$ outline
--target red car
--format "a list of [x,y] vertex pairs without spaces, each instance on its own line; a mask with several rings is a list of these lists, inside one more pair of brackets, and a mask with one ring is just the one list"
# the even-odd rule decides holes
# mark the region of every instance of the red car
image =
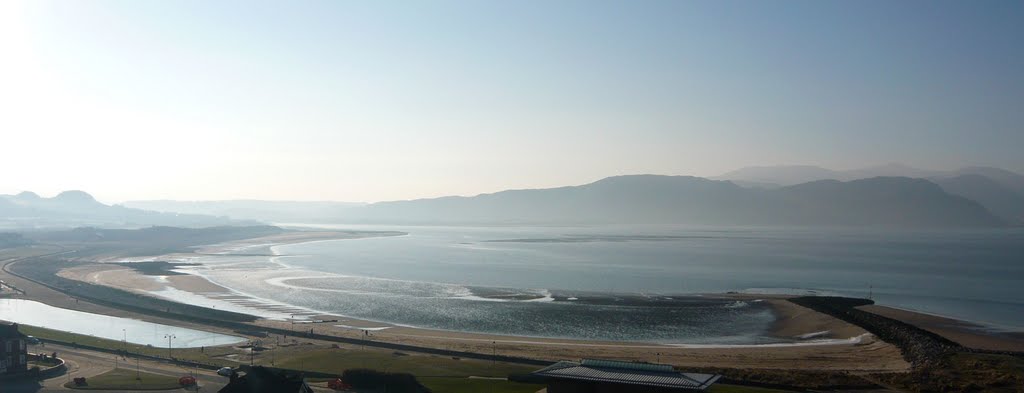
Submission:
[[352,387],[341,379],[337,378],[328,382],[328,388],[335,390],[348,390]]
[[196,384],[196,380],[194,377],[190,376],[184,376],[180,378],[179,379],[179,384],[182,386],[191,386]]

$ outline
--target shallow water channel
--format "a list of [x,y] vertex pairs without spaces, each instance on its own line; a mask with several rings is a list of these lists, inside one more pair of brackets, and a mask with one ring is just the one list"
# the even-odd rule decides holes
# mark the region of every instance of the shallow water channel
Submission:
[[21,299],[0,299],[0,320],[80,334],[118,341],[125,340],[130,343],[160,347],[168,347],[168,335],[174,336],[170,341],[171,348],[187,348],[233,344],[246,341],[241,337],[233,336],[118,317],[90,313],[60,308],[34,301]]

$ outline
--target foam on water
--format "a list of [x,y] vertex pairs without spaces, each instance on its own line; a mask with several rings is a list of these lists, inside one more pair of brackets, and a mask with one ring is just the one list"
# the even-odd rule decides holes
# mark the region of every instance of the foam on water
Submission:
[[725,349],[730,348],[754,348],[777,347],[793,347],[810,346],[833,345],[856,345],[864,343],[874,336],[869,333],[865,333],[858,336],[845,339],[824,339],[810,340],[795,342],[775,343],[753,344],[666,344],[671,346],[683,348],[721,348]]

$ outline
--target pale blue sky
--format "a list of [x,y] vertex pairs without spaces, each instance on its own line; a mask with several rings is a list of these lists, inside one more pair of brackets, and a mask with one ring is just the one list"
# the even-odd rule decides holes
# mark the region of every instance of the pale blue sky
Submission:
[[0,2],[0,130],[5,144],[0,160],[0,193],[29,189],[45,195],[72,188],[87,190],[107,201],[156,198],[197,199],[240,198],[371,201],[586,183],[609,175],[643,173],[712,176],[747,165],[813,164],[842,169],[893,162],[938,169],[990,164],[1024,173],[1024,3],[1017,1],[760,1],[458,1],[374,2],[164,1]]

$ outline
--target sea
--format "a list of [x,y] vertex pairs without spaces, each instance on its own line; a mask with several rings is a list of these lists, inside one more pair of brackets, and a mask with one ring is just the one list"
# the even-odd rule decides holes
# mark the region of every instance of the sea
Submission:
[[385,324],[434,329],[521,336],[683,344],[767,344],[783,340],[768,334],[775,318],[769,306],[755,297],[739,300],[719,296],[726,293],[832,295],[871,298],[879,304],[966,320],[991,330],[1024,331],[1024,229],[928,230],[861,228],[729,228],[665,226],[562,226],[556,227],[380,226],[322,225],[317,228],[402,232],[406,235],[303,243],[271,247],[276,256],[262,256],[240,250],[234,255],[217,255],[198,258],[185,270],[255,299]]

